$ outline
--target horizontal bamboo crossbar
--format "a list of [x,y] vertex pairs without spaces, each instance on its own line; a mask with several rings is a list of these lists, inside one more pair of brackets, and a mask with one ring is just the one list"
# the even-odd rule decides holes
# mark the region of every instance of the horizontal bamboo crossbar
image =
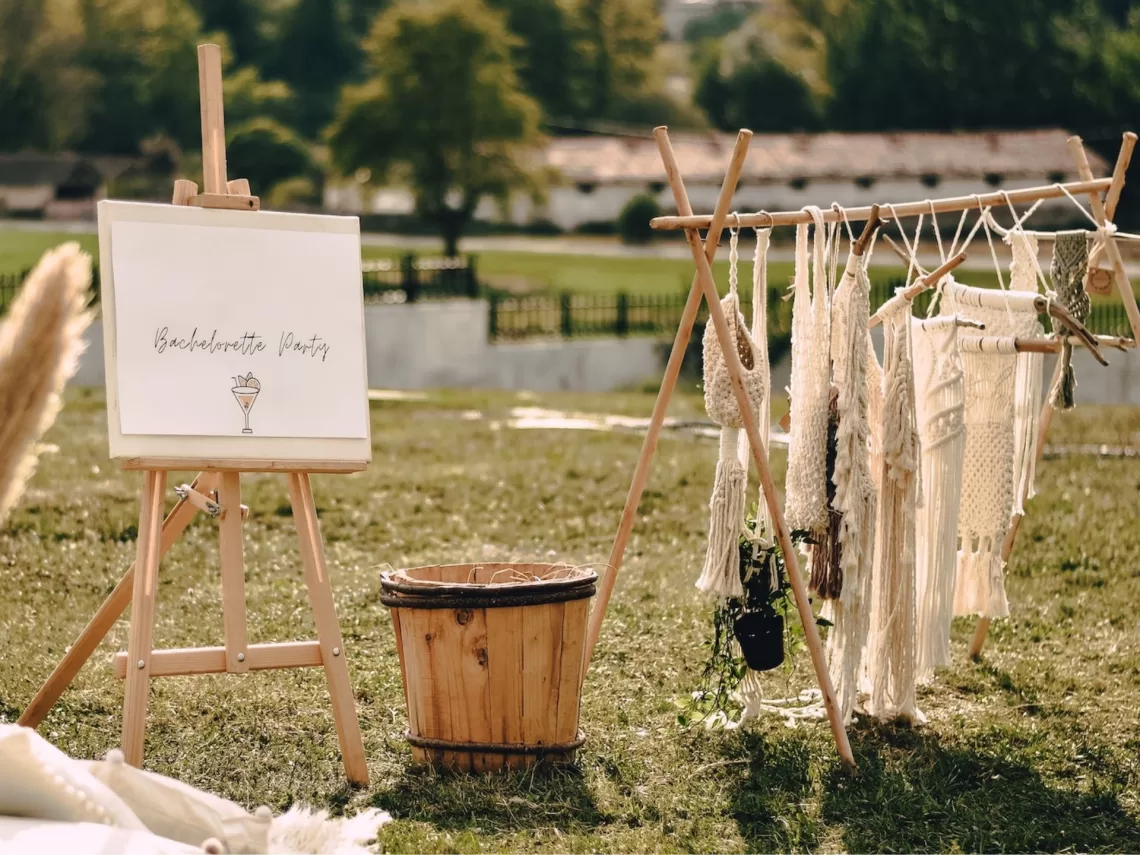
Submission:
[[[161,677],[217,673],[227,672],[225,646],[195,648],[181,648],[152,651],[149,677]],[[255,644],[247,646],[245,664],[248,670],[266,670],[303,667],[317,667],[323,664],[319,641]],[[113,673],[117,678],[125,679],[128,668],[128,653],[119,651],[113,658]]]
[[[1075,182],[923,201],[879,205],[880,212],[888,218],[947,213],[997,205],[1030,203],[1038,200],[1063,197],[1066,190],[1073,196],[1107,191],[1113,183],[1111,177]],[[733,216],[732,221],[735,226],[763,228],[814,223],[811,213],[802,210],[770,213],[758,212]],[[711,222],[711,215],[693,215],[689,216],[664,216],[651,219],[651,227],[656,230],[707,229]],[[870,217],[875,206],[863,206],[845,209],[827,209],[822,212],[824,222],[863,221]]]

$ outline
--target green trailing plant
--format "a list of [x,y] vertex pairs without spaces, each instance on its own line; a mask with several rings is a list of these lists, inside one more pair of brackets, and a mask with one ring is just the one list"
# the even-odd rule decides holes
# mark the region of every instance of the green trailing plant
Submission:
[[[732,698],[748,672],[748,665],[741,651],[735,632],[736,621],[747,612],[779,616],[783,622],[784,669],[790,674],[794,667],[794,657],[807,646],[801,621],[791,618],[799,612],[788,580],[785,560],[777,540],[756,536],[758,509],[755,505],[746,520],[747,534],[742,534],[739,541],[741,578],[744,595],[714,605],[712,617],[712,636],[701,645],[709,653],[701,676],[700,687],[688,696],[674,701],[678,709],[678,723],[686,727],[696,724],[711,726],[734,726],[740,722],[741,706]],[[821,617],[815,617],[816,626],[829,627],[832,623]],[[794,532],[793,537],[797,543],[808,539],[805,532]]]

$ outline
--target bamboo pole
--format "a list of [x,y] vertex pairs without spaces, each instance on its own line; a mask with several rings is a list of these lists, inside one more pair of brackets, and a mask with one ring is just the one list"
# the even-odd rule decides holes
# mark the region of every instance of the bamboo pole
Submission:
[[[880,206],[892,211],[892,216],[896,218],[917,216],[921,214],[946,213],[976,209],[1007,203],[1031,203],[1038,200],[1063,197],[1066,190],[1073,195],[1103,192],[1111,186],[1113,178],[1093,179],[1091,174],[1087,180],[1007,191],[1001,191],[927,201],[902,203]],[[804,211],[786,211],[777,213],[757,212],[740,215],[741,227],[763,227],[786,226],[814,222],[810,214]],[[651,222],[652,228],[659,230],[704,229],[710,227],[711,219],[710,215],[684,215],[656,217]],[[822,212],[824,222],[859,221],[868,219],[873,209],[870,205],[842,210],[829,209]]]
[[[792,586],[811,658],[840,758],[847,768],[854,769],[855,762],[838,707],[805,584],[801,575],[795,549],[777,496],[775,484],[770,470],[766,446],[761,441],[756,418],[742,380],[743,370],[734,340],[721,307],[711,268],[696,228],[685,229],[698,277],[723,354],[754,460],[758,470],[763,493],[787,567],[787,575]],[[688,216],[692,211],[665,126],[657,127],[654,133],[678,210],[682,216]]]
[[[1106,201],[1102,204],[1098,193],[1090,193],[1090,205],[1094,215],[1100,223],[1111,222],[1116,212],[1133,151],[1137,142],[1137,134],[1127,131],[1123,136],[1121,147],[1106,196]],[[1048,398],[1042,407],[1037,438],[1036,459],[1038,463],[1042,460],[1047,435],[1055,410]],[[1133,347],[1136,343],[1138,326],[1132,317],[1137,314],[1134,294],[1126,276],[1117,282],[1133,332]],[[980,658],[991,621],[989,617],[980,617],[970,643],[969,656],[975,661]],[[1085,178],[1092,175],[1080,137],[1069,137],[1068,144],[1081,178]],[[1002,545],[1001,558],[1003,565],[1009,561],[1021,522],[1021,515],[1014,517]],[[1104,245],[1111,246],[1110,256],[1114,267],[1120,258],[1118,249],[1110,236]],[[1062,366],[1058,359],[1049,388],[1053,389],[1059,378]],[[1022,494],[1022,506],[1028,497]],[[1121,259],[1120,269],[1123,273],[1123,264]]]
[[[590,617],[582,673],[585,678],[625,552],[670,400],[676,385],[702,298],[699,277],[695,273],[637,463],[607,564],[608,569],[600,584]],[[727,168],[703,251],[710,263],[715,257],[719,240],[747,154],[752,132],[742,129],[738,134]]]

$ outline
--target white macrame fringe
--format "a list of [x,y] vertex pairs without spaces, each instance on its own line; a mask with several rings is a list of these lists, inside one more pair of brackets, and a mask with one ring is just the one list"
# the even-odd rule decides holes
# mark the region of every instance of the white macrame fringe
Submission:
[[935,668],[951,665],[950,632],[953,615],[958,521],[961,496],[962,462],[965,440],[963,374],[957,344],[957,327],[955,317],[938,317],[926,321],[912,320],[916,406],[921,443],[924,502],[917,512],[915,536],[916,568],[916,666],[918,682],[923,683],[933,679]]
[[713,492],[709,502],[710,515],[708,543],[704,565],[696,586],[700,591],[722,600],[744,596],[740,576],[739,539],[744,525],[747,481],[746,473],[737,456],[737,432],[735,428],[723,427],[720,436],[720,453],[717,465]]
[[[1017,517],[1025,514],[1023,498],[1033,498],[1035,494],[1036,442],[1043,401],[1043,378],[1044,355],[1037,353],[1020,353],[1017,358],[1014,397],[1014,485],[1012,514]],[[1011,231],[1006,240],[1011,245],[1013,257],[1010,267],[1010,288],[1014,291],[1038,292],[1038,278],[1036,274],[1038,247],[1037,238],[1022,231]],[[1032,333],[1036,337],[1044,334],[1044,328],[1035,315]],[[1031,327],[1030,322],[1026,320],[1024,326]]]

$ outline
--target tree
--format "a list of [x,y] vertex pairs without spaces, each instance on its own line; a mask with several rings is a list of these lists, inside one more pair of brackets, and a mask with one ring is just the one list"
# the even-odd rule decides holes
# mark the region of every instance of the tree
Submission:
[[289,127],[295,126],[298,110],[297,99],[286,83],[278,80],[270,81],[262,80],[254,67],[244,67],[226,77],[224,84],[225,116],[228,123],[238,123],[264,116]]
[[198,148],[200,139],[196,43],[202,41],[199,18],[185,0],[80,0],[85,42],[76,59],[95,81],[87,102],[86,131],[78,141],[80,149],[99,153],[136,154],[141,140],[162,132],[184,148]]
[[814,130],[821,126],[826,99],[825,44],[822,34],[803,19],[784,10],[782,14],[761,13],[752,17],[739,29],[717,42],[698,44],[694,49],[697,80],[694,98],[713,124],[725,130],[734,130],[742,127],[769,132]]
[[343,4],[335,0],[297,0],[296,4],[283,22],[279,39],[275,47],[273,60],[265,70],[268,77],[283,80],[297,94],[299,102],[298,130],[308,137],[314,137],[328,124],[334,113],[337,94],[343,84],[355,77],[359,70],[359,50],[349,33],[343,14]]
[[577,98],[583,115],[596,118],[622,118],[615,114],[619,103],[632,100],[643,90],[650,75],[653,57],[661,36],[662,26],[656,3],[651,0],[578,0],[572,8],[576,30],[575,49],[576,69],[574,76]]
[[577,113],[571,76],[575,46],[573,23],[562,0],[488,0],[488,6],[505,14],[507,26],[517,38],[512,55],[525,90],[538,101],[547,115],[557,118],[573,116]]
[[262,3],[257,0],[192,0],[193,7],[201,19],[203,28],[207,31],[219,31],[225,33],[237,65],[256,65],[262,61],[263,42],[261,28]]
[[307,144],[297,134],[270,119],[262,117],[238,125],[227,133],[227,165],[231,173],[248,179],[255,193],[268,195],[274,186],[288,179],[307,176],[313,169],[313,161]]
[[438,227],[449,255],[457,254],[458,240],[482,199],[489,197],[505,202],[513,188],[534,187],[526,153],[536,142],[539,112],[537,104],[521,91],[510,53],[515,44],[501,15],[489,10],[480,0],[443,0],[433,4],[402,3],[380,16],[366,44],[370,78],[363,84],[346,87],[329,139],[335,165],[346,175],[367,167],[374,181],[401,180],[412,188],[418,214]]
[[74,0],[0,0],[0,150],[17,150],[23,148],[56,149],[69,145],[83,129],[83,106],[93,81],[90,75],[73,61],[82,43],[82,30]]
[[1129,121],[1140,98],[1140,83],[1134,75],[1138,57],[1136,39],[1117,29],[1095,0],[862,0],[846,4],[830,28],[828,65],[834,93],[829,116],[837,126],[854,130],[996,128],[1058,125],[1076,128]]

